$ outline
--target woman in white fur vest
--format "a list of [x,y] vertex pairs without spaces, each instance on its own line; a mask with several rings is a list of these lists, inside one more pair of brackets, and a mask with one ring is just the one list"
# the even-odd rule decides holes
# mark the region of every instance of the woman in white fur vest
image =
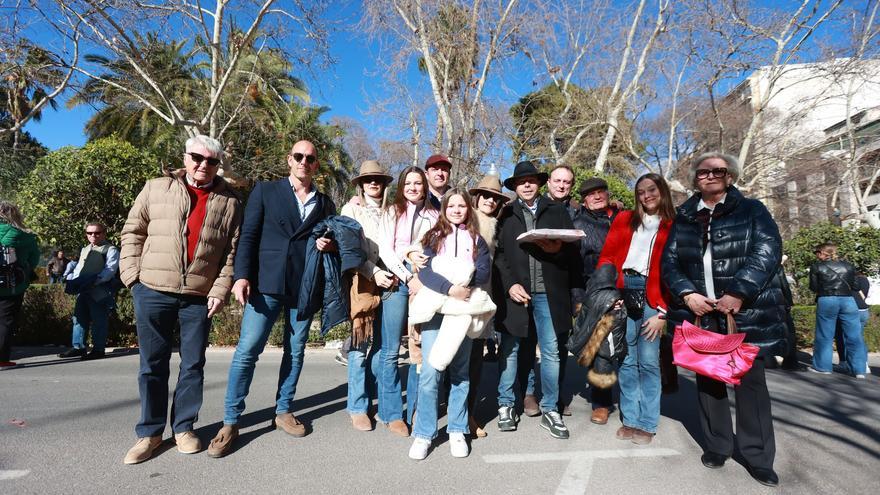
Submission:
[[467,402],[469,383],[469,361],[472,338],[479,335],[496,308],[487,294],[481,287],[489,281],[491,264],[488,246],[481,237],[469,195],[465,190],[456,188],[449,191],[443,196],[438,223],[422,237],[423,254],[428,257],[428,261],[418,274],[423,286],[410,303],[410,324],[422,323],[421,340],[424,359],[420,373],[417,411],[412,434],[414,441],[409,452],[410,458],[420,460],[426,458],[432,440],[437,436],[438,389],[444,369],[448,369],[450,388],[447,410],[450,449],[453,457],[465,457],[470,453],[464,435],[469,432]]
[[[476,187],[469,190],[473,200],[473,207],[479,230],[480,236],[485,240],[489,250],[490,258],[494,258],[495,244],[495,236],[497,225],[497,215],[503,205],[510,199],[502,193],[500,178],[496,175],[488,175],[480,180]],[[478,391],[481,380],[484,358],[484,346],[494,333],[494,322],[490,321],[483,329],[482,333],[473,339],[470,358],[469,371],[470,385],[468,399],[469,428],[472,436],[476,438],[486,437],[486,433],[476,415],[477,404],[479,398]],[[492,276],[481,288],[491,295]]]

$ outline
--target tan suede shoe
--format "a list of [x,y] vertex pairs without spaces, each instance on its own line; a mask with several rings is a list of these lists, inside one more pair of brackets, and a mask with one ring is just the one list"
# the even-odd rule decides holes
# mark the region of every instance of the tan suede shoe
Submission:
[[362,431],[372,431],[373,427],[372,423],[368,415],[364,414],[352,414],[351,417],[353,427],[357,430]]
[[306,434],[306,426],[298,420],[293,414],[288,412],[276,416],[275,421],[276,429],[280,429],[292,436],[297,437],[304,437]]
[[387,425],[389,430],[393,433],[399,436],[404,437],[409,437],[410,432],[408,427],[406,423],[402,420],[398,419],[392,421]]
[[237,425],[224,425],[210,443],[207,452],[207,456],[214,458],[220,458],[225,456],[231,452],[234,441],[239,437],[239,429]]
[[151,458],[155,450],[162,442],[162,436],[154,436],[152,437],[147,437],[139,438],[134,446],[129,450],[124,458],[123,462],[128,465],[137,464],[145,461]]
[[192,454],[200,452],[202,449],[201,443],[198,437],[191,431],[185,431],[187,432],[176,433],[174,436],[178,452],[185,454]]
[[591,416],[591,423],[602,425],[607,424],[610,412],[610,409],[605,407],[598,407],[593,410]]

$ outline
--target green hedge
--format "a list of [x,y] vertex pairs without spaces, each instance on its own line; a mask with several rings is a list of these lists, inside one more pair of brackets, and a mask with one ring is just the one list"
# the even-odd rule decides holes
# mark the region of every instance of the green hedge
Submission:
[[[15,339],[15,345],[70,345],[72,320],[75,297],[63,293],[63,286],[59,284],[52,285],[32,284],[25,295],[20,322],[20,329]],[[117,295],[117,310],[111,315],[107,346],[115,347],[125,347],[137,345],[137,341],[133,301],[130,292],[123,288]],[[209,341],[211,345],[232,346],[237,344],[242,315],[242,307],[233,301],[218,314],[214,316]],[[310,343],[317,344],[329,340],[343,340],[350,334],[350,325],[344,324],[333,328],[325,337],[321,337],[318,330],[319,314],[313,323],[309,339]],[[272,330],[269,340],[269,345],[280,346],[284,319],[279,318]]]

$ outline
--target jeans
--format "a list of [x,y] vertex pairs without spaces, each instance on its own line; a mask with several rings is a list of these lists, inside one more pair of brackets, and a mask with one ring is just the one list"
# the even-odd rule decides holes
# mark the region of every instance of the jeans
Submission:
[[[840,363],[846,363],[846,346],[841,322],[838,320],[835,330],[834,339]],[[859,318],[862,334],[864,339],[864,331],[870,316],[870,313],[868,309],[859,309]],[[867,345],[865,345],[866,361],[867,363]]]
[[858,308],[852,296],[824,296],[818,298],[816,312],[816,332],[814,346],[813,367],[820,371],[832,371],[832,344],[836,323],[840,319],[844,336],[846,351],[846,360],[850,370],[854,373],[863,373],[866,366],[866,352],[859,319]]
[[381,339],[381,304],[374,313],[374,322],[372,331],[373,339],[372,346],[366,341],[357,346],[352,345],[347,354],[348,358],[347,370],[348,378],[347,411],[351,414],[367,414],[371,403],[371,398],[375,397],[377,392],[378,361],[377,357]]
[[[656,433],[660,412],[661,384],[659,359],[660,343],[660,336],[649,342],[642,334],[642,325],[650,318],[657,314],[657,310],[650,307],[646,302],[644,306],[644,313],[641,319],[627,318],[626,336],[627,352],[619,371],[620,402],[619,403],[624,425],[650,433]],[[645,289],[645,277],[625,275],[624,288]]]
[[91,330],[93,350],[103,352],[106,346],[108,331],[109,316],[114,304],[112,297],[97,302],[86,292],[77,296],[73,317],[72,346],[78,349],[86,349],[85,333]]
[[301,321],[297,320],[298,312],[287,298],[253,292],[250,297],[244,311],[239,341],[230,366],[225,402],[224,424],[236,424],[245,409],[245,401],[253,376],[256,363],[267,342],[272,328],[280,313],[285,310],[285,321],[283,337],[283,355],[279,372],[278,387],[276,395],[276,415],[292,412],[293,401],[299,376],[303,366],[304,352],[311,324],[311,318]]
[[[424,324],[421,331],[423,359],[419,381],[419,398],[418,411],[412,433],[413,437],[431,440],[437,436],[439,386],[444,372],[437,371],[430,364],[428,357],[438,334],[443,315],[438,313],[432,320]],[[467,400],[469,389],[469,361],[472,342],[471,338],[465,338],[445,372],[448,373],[450,385],[449,397],[447,403],[447,414],[448,420],[447,433],[469,433]]]
[[402,389],[398,364],[399,358],[401,337],[404,330],[407,326],[408,316],[408,302],[409,294],[407,286],[399,283],[397,290],[387,290],[383,292],[382,299],[381,330],[378,334],[374,333],[374,340],[373,345],[378,351],[378,364],[374,365],[378,386],[378,409],[377,420],[386,423],[403,419],[403,410]]
[[63,279],[63,274],[55,274],[49,273],[48,276],[48,282],[51,286],[51,284],[63,283],[64,277]]
[[[542,394],[540,405],[542,412],[557,411],[558,407],[559,387],[560,361],[557,337],[552,321],[547,297],[545,293],[532,294],[530,310],[541,355],[540,377]],[[529,339],[523,339],[507,334],[502,334],[499,362],[498,406],[513,406],[515,402],[515,397],[513,386],[517,377],[517,369],[518,353],[523,351],[521,344],[528,343]]]
[[176,294],[156,291],[138,282],[132,288],[139,346],[140,364],[138,379],[141,407],[141,418],[135,429],[138,438],[162,435],[167,421],[169,368],[175,325],[180,324],[180,369],[171,410],[171,421],[173,433],[179,433],[192,430],[202,404],[204,377],[205,354],[211,322],[207,315],[207,297]]

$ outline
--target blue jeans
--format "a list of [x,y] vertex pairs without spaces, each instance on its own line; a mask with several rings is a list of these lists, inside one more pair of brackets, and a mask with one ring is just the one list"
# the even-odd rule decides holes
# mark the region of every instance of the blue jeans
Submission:
[[[542,395],[540,405],[542,412],[557,411],[558,407],[560,362],[557,338],[551,317],[546,293],[532,294],[531,303],[529,307],[534,326],[541,355],[541,362],[540,371]],[[515,402],[515,394],[513,388],[517,375],[518,353],[523,350],[519,348],[522,342],[528,342],[528,339],[523,339],[504,333],[501,339],[499,365],[498,406],[513,406]]]
[[[656,433],[660,412],[661,386],[659,360],[660,336],[649,342],[642,334],[642,324],[659,312],[645,303],[643,316],[639,319],[627,318],[626,336],[627,352],[619,371],[620,402],[619,403],[624,425],[650,433]],[[645,277],[625,275],[624,287],[635,289],[645,289]]]
[[372,332],[373,338],[373,343],[363,342],[357,347],[353,346],[348,353],[348,362],[347,366],[348,380],[347,411],[351,414],[366,414],[369,410],[371,399],[375,397],[377,392],[378,361],[377,357],[381,339],[381,303],[375,312]]
[[179,433],[192,430],[202,404],[204,377],[205,354],[211,322],[207,315],[207,297],[176,294],[156,291],[138,282],[132,288],[139,346],[140,364],[138,379],[141,407],[141,418],[135,429],[138,438],[162,435],[168,418],[169,364],[172,351],[173,335],[177,323],[180,327],[180,369],[171,410],[172,432]]
[[[422,326],[421,336],[423,360],[419,377],[419,402],[412,437],[431,440],[437,436],[439,386],[444,372],[437,371],[430,364],[428,358],[439,331],[444,315],[437,313],[433,319]],[[467,400],[469,389],[469,362],[472,339],[465,338],[446,370],[449,375],[450,389],[447,405],[447,433],[469,433]]]
[[378,384],[378,407],[377,420],[386,423],[403,419],[403,410],[402,389],[398,364],[402,332],[407,328],[409,291],[405,284],[399,284],[396,291],[387,290],[383,292],[382,299],[381,332],[374,334],[373,346],[378,350],[378,363],[374,365],[375,372]]
[[72,347],[80,349],[86,349],[86,332],[91,331],[93,350],[103,352],[106,346],[109,316],[114,306],[113,298],[107,298],[96,302],[87,292],[77,296],[74,310],[72,336]]
[[253,292],[250,297],[244,311],[239,341],[230,366],[225,402],[224,424],[236,424],[245,409],[245,399],[248,394],[256,363],[268,340],[271,330],[281,311],[285,310],[285,324],[283,338],[283,355],[279,372],[278,389],[276,395],[276,415],[291,412],[298,379],[303,366],[304,352],[311,324],[311,318],[300,321],[296,320],[298,312],[286,298]]
[[832,343],[838,318],[840,319],[846,348],[846,360],[851,371],[855,373],[864,373],[866,365],[866,352],[859,319],[858,308],[852,296],[824,296],[818,298],[816,312],[816,332],[814,344],[813,367],[821,371],[832,371]]

